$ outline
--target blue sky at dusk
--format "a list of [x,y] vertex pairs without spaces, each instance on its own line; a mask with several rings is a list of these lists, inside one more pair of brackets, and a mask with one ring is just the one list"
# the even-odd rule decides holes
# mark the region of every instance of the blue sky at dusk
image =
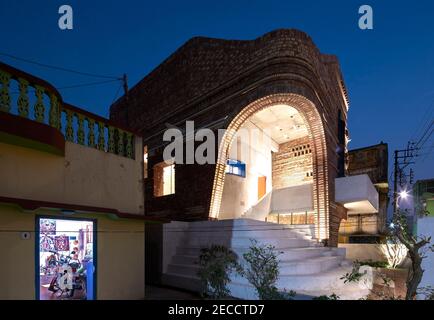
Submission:
[[[403,149],[410,138],[416,138],[421,132],[420,126],[433,117],[434,101],[434,1],[309,1],[251,1],[188,1],[70,1],[22,1],[0,0],[0,51],[40,62],[98,74],[120,76],[124,73],[128,73],[130,88],[193,35],[232,39],[254,39],[269,31],[280,28],[296,28],[308,33],[322,52],[338,55],[350,98],[349,127],[351,138],[350,149],[378,143],[382,140],[389,143],[390,158],[396,148]],[[117,82],[103,85],[64,90],[60,91],[66,101],[104,116],[108,116],[108,108],[120,86]],[[60,87],[102,80],[47,69],[1,56],[0,60],[43,78]],[[428,156],[420,156],[414,168],[417,178],[434,177],[433,136],[420,153],[431,152]],[[74,10],[74,31],[61,31],[58,27],[58,7],[63,4],[70,4]],[[358,28],[358,7],[363,4],[372,5],[374,13],[374,30],[363,31]]]

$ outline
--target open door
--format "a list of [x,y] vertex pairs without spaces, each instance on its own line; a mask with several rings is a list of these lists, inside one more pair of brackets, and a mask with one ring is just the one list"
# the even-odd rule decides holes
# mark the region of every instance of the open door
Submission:
[[258,200],[263,197],[266,193],[266,176],[262,176],[258,177]]
[[38,216],[36,219],[36,272],[36,298],[40,300],[91,300],[95,299],[96,243],[96,223],[93,219],[60,218],[53,216],[46,216],[42,217]]

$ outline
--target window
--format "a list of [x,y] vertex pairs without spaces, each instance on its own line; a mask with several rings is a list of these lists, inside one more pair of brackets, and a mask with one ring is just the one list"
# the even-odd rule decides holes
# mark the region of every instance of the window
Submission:
[[170,195],[175,193],[175,164],[169,164],[162,162],[154,166],[154,196],[157,197],[163,196]]
[[228,159],[227,161],[226,172],[228,174],[236,175],[238,176],[245,177],[246,175],[246,167],[245,163],[242,162],[237,160]]
[[147,146],[145,146],[144,149],[144,154],[143,158],[144,162],[144,179],[148,178],[148,155]]
[[173,164],[163,168],[163,195],[167,195],[176,193],[175,192],[175,165]]

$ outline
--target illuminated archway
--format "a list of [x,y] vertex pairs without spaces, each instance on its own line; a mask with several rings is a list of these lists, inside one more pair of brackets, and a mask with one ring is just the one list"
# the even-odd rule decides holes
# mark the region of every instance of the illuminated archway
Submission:
[[316,237],[321,240],[329,238],[329,221],[328,217],[329,213],[328,186],[327,153],[327,149],[323,122],[319,113],[313,102],[303,96],[296,94],[289,93],[285,94],[275,94],[264,97],[253,102],[248,105],[237,114],[229,124],[221,141],[219,147],[210,206],[209,213],[209,217],[217,219],[219,214],[222,197],[225,178],[226,161],[227,161],[231,144],[237,132],[250,116],[268,107],[278,104],[282,104],[290,106],[296,109],[302,117],[308,129],[309,137],[313,147],[312,153],[313,159],[313,202],[316,215],[315,222]]

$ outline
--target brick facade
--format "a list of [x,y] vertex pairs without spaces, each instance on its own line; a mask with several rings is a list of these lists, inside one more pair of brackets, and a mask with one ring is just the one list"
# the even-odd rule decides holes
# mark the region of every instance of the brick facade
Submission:
[[147,215],[163,216],[177,220],[209,219],[212,206],[216,201],[216,185],[222,180],[222,165],[176,165],[176,191],[174,195],[153,198],[153,165],[162,161],[162,151],[164,147],[162,136],[167,123],[183,127],[186,120],[194,120],[196,127],[213,125],[213,129],[228,128],[245,107],[260,101],[265,108],[268,102],[289,102],[296,97],[301,97],[300,101],[294,101],[301,109],[306,122],[320,124],[311,127],[310,139],[315,140],[313,152],[313,179],[317,181],[314,185],[315,203],[322,208],[319,215],[329,231],[330,238],[337,239],[339,224],[343,215],[334,206],[334,179],[338,174],[338,121],[339,113],[346,122],[348,102],[337,58],[331,55],[321,54],[308,35],[293,29],[274,31],[252,41],[240,41],[213,39],[199,37],[191,39],[130,90],[127,96],[123,96],[111,106],[109,117],[142,133],[148,149],[148,178],[145,183],[146,194],[145,207]]
[[284,188],[292,185],[311,182],[313,181],[313,173],[312,150],[311,139],[308,137],[304,137],[284,143],[279,146],[279,152],[273,153],[272,160],[272,174],[273,188]]

